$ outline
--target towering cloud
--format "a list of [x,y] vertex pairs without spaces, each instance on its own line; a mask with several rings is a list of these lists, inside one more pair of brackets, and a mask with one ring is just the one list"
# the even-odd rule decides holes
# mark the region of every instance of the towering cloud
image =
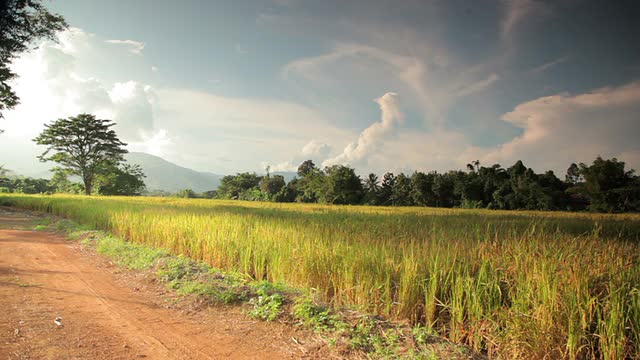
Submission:
[[397,94],[389,92],[374,101],[379,105],[381,112],[381,121],[373,124],[361,132],[357,142],[350,143],[337,157],[328,159],[323,162],[323,166],[328,166],[338,164],[350,164],[357,165],[362,163],[366,163],[368,157],[377,151],[382,145],[385,139],[394,133],[396,125],[403,121],[403,115],[399,109],[396,99]]

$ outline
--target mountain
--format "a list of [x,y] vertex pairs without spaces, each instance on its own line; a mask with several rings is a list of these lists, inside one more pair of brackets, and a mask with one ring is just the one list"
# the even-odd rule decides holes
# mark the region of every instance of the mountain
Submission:
[[[169,192],[176,192],[183,189],[191,189],[197,192],[202,192],[217,189],[223,176],[225,176],[208,172],[200,172],[174,164],[160,157],[140,152],[129,152],[123,156],[127,162],[131,164],[137,164],[141,166],[146,177],[144,180],[148,190],[161,190]],[[26,160],[13,162],[3,167],[10,171],[12,175],[19,175],[36,178],[43,178],[50,179],[52,174],[48,169],[54,166],[50,163],[45,164],[34,160],[34,155],[32,161],[28,162]],[[287,183],[297,174],[294,172],[272,172],[272,175],[282,175]],[[0,161],[0,165],[4,164]]]
[[154,155],[138,152],[131,152],[124,155],[126,161],[131,164],[137,164],[141,166],[146,177],[144,180],[148,190],[162,190],[170,192],[175,192],[184,189],[191,189],[197,192],[201,192],[211,190],[215,190],[218,186],[223,175],[220,175],[207,172],[201,172],[179,166]]

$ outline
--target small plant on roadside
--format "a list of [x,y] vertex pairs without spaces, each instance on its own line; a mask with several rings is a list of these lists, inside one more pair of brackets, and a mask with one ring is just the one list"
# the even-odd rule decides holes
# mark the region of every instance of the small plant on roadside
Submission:
[[253,307],[249,312],[252,317],[268,321],[273,321],[279,316],[282,310],[282,306],[285,300],[284,296],[277,292],[270,293],[268,285],[264,285],[256,287],[256,297],[252,298],[249,302]]
[[97,252],[107,255],[117,263],[125,266],[131,269],[146,269],[152,267],[156,260],[162,257],[166,257],[168,255],[164,250],[156,249],[126,242],[111,236],[106,236],[101,238],[97,245]]
[[330,309],[316,304],[309,297],[303,297],[297,301],[293,308],[293,314],[302,324],[320,332],[328,332],[334,330],[342,330],[348,326],[345,322],[341,321],[339,316],[335,314],[331,314]]

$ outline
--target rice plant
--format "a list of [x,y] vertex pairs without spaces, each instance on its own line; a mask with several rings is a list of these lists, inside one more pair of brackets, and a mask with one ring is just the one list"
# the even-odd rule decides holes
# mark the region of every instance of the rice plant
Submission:
[[45,211],[105,230],[134,243],[150,245],[175,254],[182,254],[215,267],[243,273],[257,280],[265,280],[313,290],[325,301],[335,306],[348,307],[412,323],[494,358],[530,358],[607,359],[640,358],[640,214],[611,215],[555,212],[519,212],[451,209],[330,206],[188,199],[62,196],[35,196],[2,194],[0,202],[23,208]]

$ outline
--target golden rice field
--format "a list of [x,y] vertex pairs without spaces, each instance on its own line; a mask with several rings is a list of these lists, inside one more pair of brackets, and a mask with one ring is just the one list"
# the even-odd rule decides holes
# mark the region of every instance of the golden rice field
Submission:
[[109,231],[130,241],[160,247],[204,261],[215,267],[245,272],[256,279],[265,279],[315,291],[320,298],[337,306],[347,306],[426,326],[434,332],[496,358],[594,358],[611,359],[640,358],[640,214],[605,215],[546,212],[518,212],[422,208],[350,207],[190,199],[14,195],[0,195],[0,203],[49,212]]

